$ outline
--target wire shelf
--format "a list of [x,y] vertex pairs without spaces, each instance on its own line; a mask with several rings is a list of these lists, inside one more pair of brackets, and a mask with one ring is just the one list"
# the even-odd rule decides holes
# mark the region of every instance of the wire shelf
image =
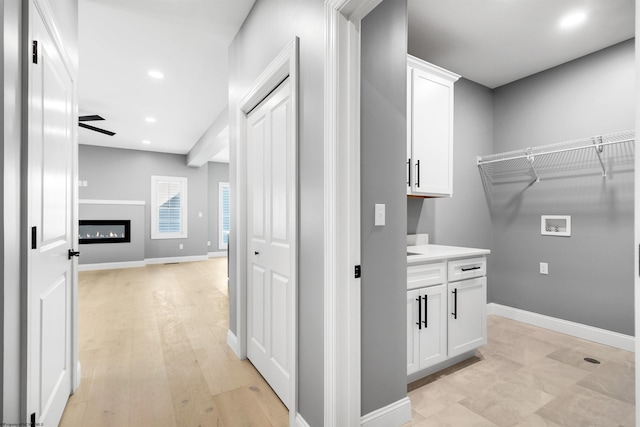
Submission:
[[625,131],[618,133],[550,144],[541,146],[477,157],[477,164],[480,170],[491,183],[511,181],[515,179],[530,178],[536,183],[543,177],[580,169],[591,169],[597,167],[605,178],[614,166],[624,164],[633,165],[635,146],[635,131]]

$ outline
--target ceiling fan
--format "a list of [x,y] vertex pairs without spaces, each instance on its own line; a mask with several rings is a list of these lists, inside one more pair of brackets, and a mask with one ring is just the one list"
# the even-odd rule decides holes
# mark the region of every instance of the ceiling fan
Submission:
[[87,124],[82,122],[91,121],[98,121],[105,120],[104,118],[98,115],[84,115],[79,117],[79,126],[84,128],[105,134],[111,136],[115,135],[115,132],[110,131],[93,126]]

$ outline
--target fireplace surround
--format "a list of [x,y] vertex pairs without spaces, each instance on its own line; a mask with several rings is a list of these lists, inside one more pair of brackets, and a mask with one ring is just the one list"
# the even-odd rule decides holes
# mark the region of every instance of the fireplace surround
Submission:
[[125,243],[131,241],[130,220],[79,220],[79,244],[110,243]]

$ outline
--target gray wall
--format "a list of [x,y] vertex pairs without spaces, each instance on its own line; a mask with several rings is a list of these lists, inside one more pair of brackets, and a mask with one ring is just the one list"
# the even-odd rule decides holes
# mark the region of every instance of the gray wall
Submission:
[[[361,104],[361,190],[362,334],[361,339],[362,369],[361,398],[363,415],[406,397],[406,239],[405,235],[407,212],[405,187],[406,119],[407,0],[385,0],[362,21]],[[374,206],[378,202],[386,205],[386,226],[374,226]]]
[[[493,231],[494,238],[489,276],[489,301],[630,335],[634,334],[633,263],[633,200],[634,177],[632,168],[618,168],[604,180],[597,168],[576,174],[562,174],[557,178],[544,179],[528,188],[522,182],[491,187]],[[495,137],[494,152],[499,152],[633,129],[634,123],[634,42],[628,41],[495,90]],[[572,215],[572,236],[568,238],[540,236],[540,216],[544,214]],[[549,276],[539,275],[539,262],[549,262]]]
[[491,90],[474,82],[461,78],[454,85],[454,141],[453,198],[407,198],[408,219],[407,230],[408,234],[429,233],[431,243],[469,247],[490,248],[492,243],[490,210],[483,188],[483,184],[476,165],[477,155],[493,153],[493,95]]
[[[208,214],[208,168],[190,168],[186,166],[186,157],[181,155],[83,145],[79,147],[79,179],[88,182],[88,187],[80,187],[79,199],[128,200],[145,200],[145,258],[156,258],[190,256],[207,256]],[[187,177],[188,199],[188,239],[150,239],[151,175]],[[184,244],[184,250],[179,249],[180,244]]]
[[209,189],[208,216],[208,240],[211,244],[208,248],[208,252],[215,252],[227,250],[218,248],[218,241],[219,235],[218,231],[219,223],[219,182],[229,182],[229,164],[213,162],[208,162],[208,185]]
[[[229,55],[230,95],[229,103],[230,129],[235,129],[238,101],[261,73],[295,36],[299,36],[299,207],[299,271],[298,308],[300,315],[298,321],[298,411],[311,426],[323,425],[324,308],[323,303],[323,110],[324,48],[324,2],[320,0],[257,0],[250,13],[230,47]],[[235,312],[237,280],[235,276],[236,261],[233,255],[230,260],[230,330],[236,332]],[[230,169],[232,198],[235,193],[235,166],[232,162]],[[235,244],[236,230],[243,225],[231,223],[231,245]],[[231,155],[233,160],[236,138],[234,132],[230,132]]]
[[95,243],[78,245],[81,253],[79,264],[91,264],[115,262],[143,262],[145,258],[145,225],[147,221],[145,213],[146,207],[142,205],[115,205],[93,204],[80,204],[79,209],[79,220],[130,220],[130,242],[112,243]]

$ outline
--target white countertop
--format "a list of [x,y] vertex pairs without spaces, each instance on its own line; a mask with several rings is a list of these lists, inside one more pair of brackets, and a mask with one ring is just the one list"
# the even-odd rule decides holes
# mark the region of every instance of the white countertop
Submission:
[[486,249],[460,247],[429,244],[427,245],[407,246],[407,252],[416,253],[418,255],[407,255],[407,263],[410,264],[421,263],[431,261],[438,261],[448,259],[452,259],[486,255],[490,253],[490,250]]

